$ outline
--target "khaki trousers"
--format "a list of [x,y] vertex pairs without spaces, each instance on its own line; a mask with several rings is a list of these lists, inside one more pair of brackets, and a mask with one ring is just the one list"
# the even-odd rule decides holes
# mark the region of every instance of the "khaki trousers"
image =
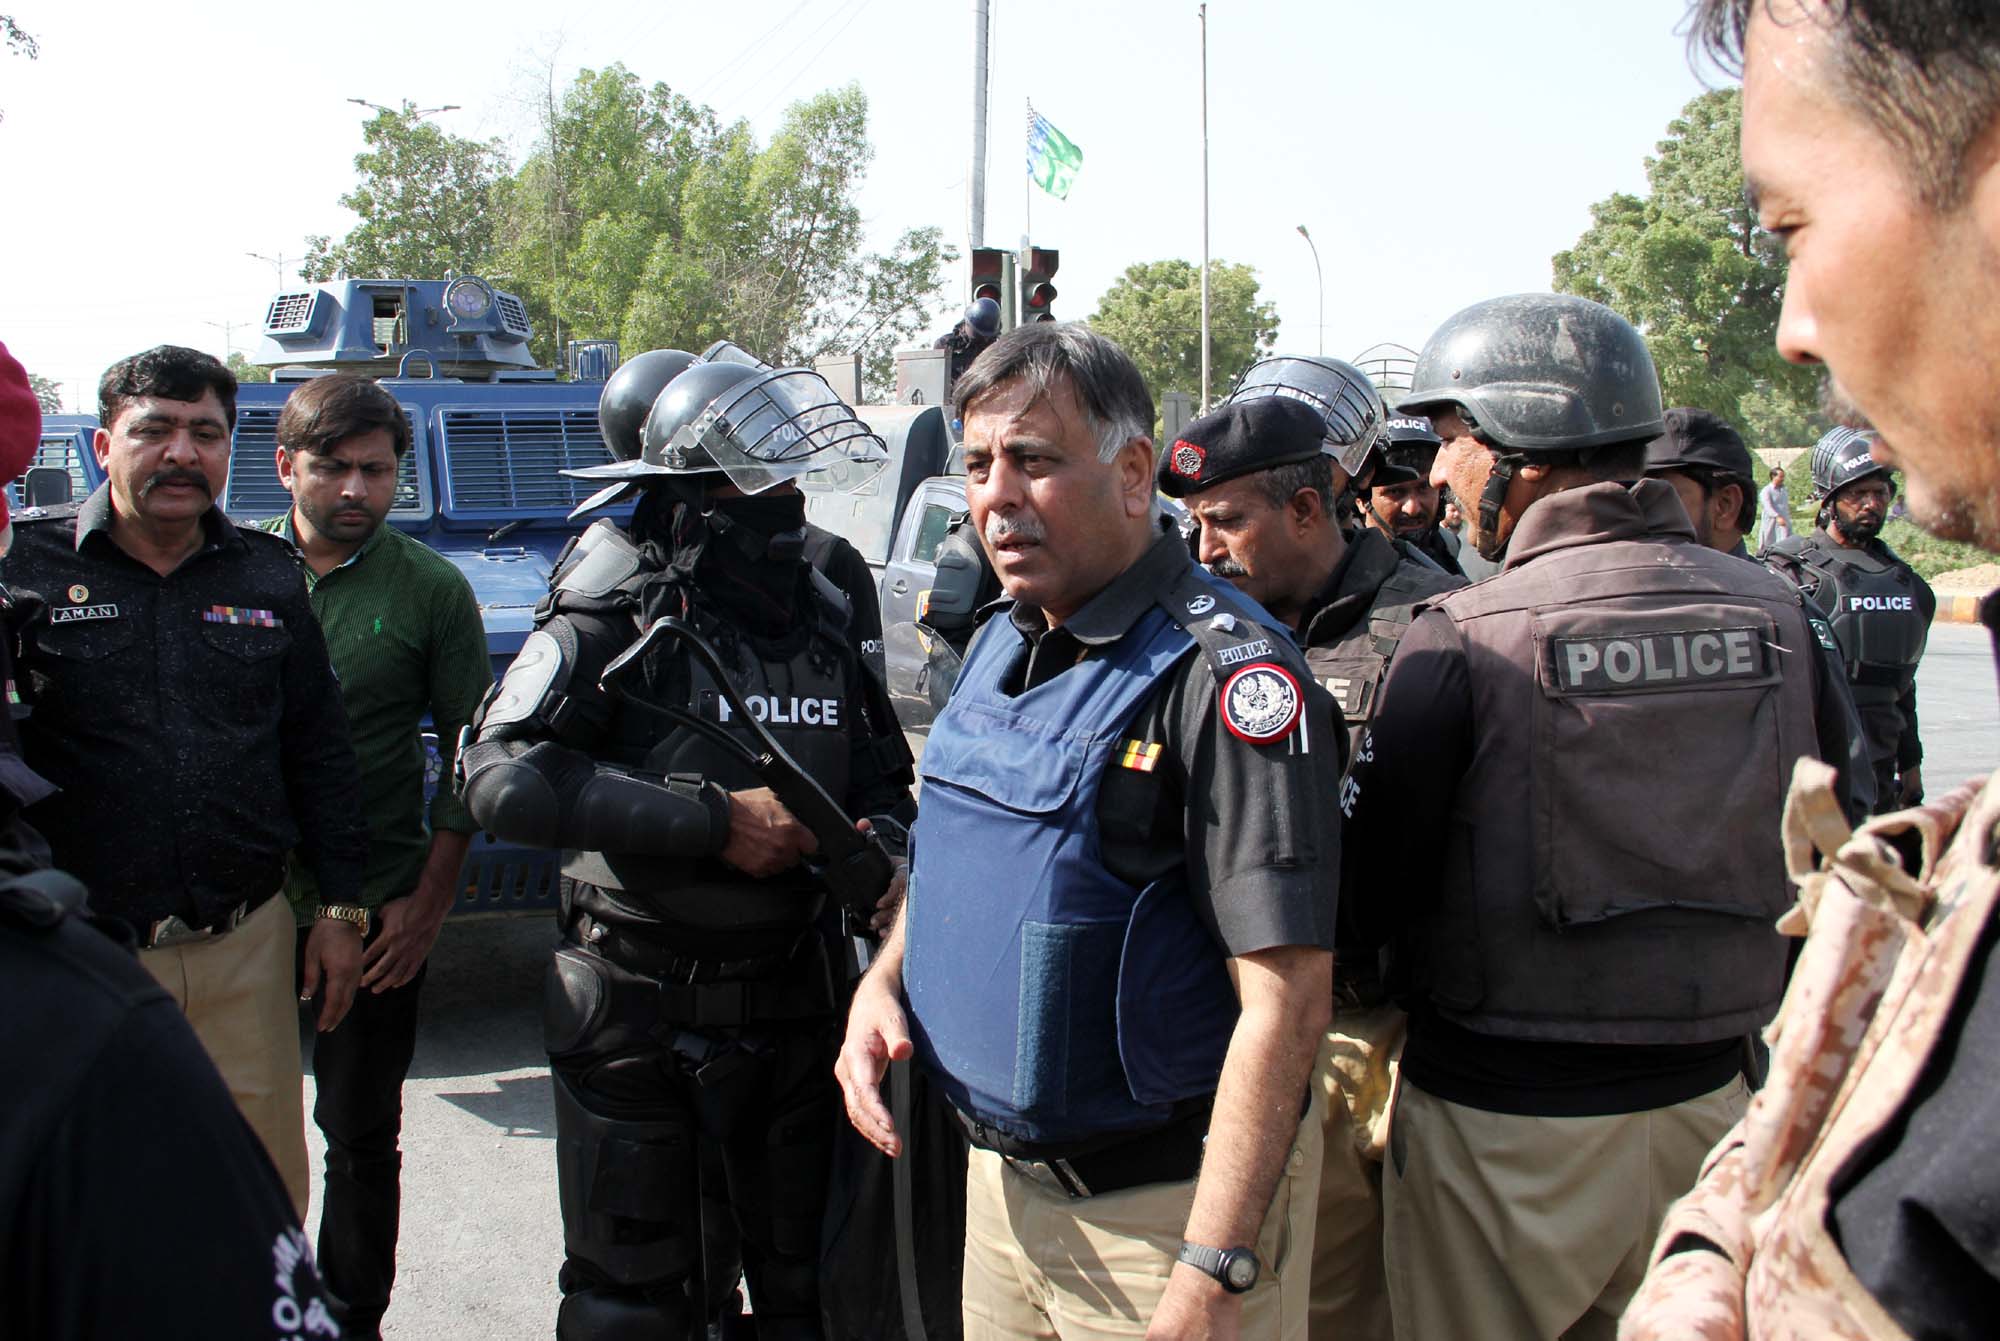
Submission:
[[1325,1102],[1324,1157],[1317,1201],[1310,1288],[1310,1336],[1335,1341],[1388,1341],[1392,1333],[1384,1259],[1382,1204],[1382,1164],[1395,1067],[1407,1028],[1407,1015],[1393,1004],[1338,1013],[1321,1047],[1314,1074]]
[[[969,1153],[962,1309],[965,1341],[1143,1338],[1174,1266],[1194,1197],[1194,1181],[1150,1185],[1073,1201],[1008,1168],[998,1155],[975,1147]],[[1260,1280],[1242,1299],[1241,1334],[1248,1341],[1302,1341],[1307,1335],[1306,1309],[1314,1199],[1321,1159],[1322,1099],[1315,1091],[1257,1238]]]
[[181,1007],[244,1116],[277,1167],[302,1221],[309,1194],[309,1167],[305,1140],[297,998],[294,988],[294,918],[287,899],[275,894],[231,932],[184,945],[141,951],[139,959]]
[[1459,1106],[1426,1093],[1403,1077],[1391,1121],[1384,1191],[1386,1259],[1396,1341],[1592,1341],[1615,1338],[1619,1317],[1643,1278],[1651,1248],[1669,1204],[1693,1187],[1707,1151],[1745,1113],[1750,1093],[1740,1076],[1718,1090],[1671,1107],[1632,1114],[1569,1118],[1510,1115]]

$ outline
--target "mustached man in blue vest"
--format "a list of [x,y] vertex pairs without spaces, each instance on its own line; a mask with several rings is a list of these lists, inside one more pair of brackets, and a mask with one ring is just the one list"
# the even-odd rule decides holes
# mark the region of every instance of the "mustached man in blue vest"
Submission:
[[[1079,325],[1038,323],[1002,335],[956,383],[971,515],[1006,593],[980,629],[926,747],[908,901],[853,1004],[837,1072],[855,1128],[893,1157],[902,1143],[879,1090],[888,1065],[915,1053],[957,1109],[970,1140],[963,1298],[965,1337],[1203,1335],[1303,1338],[1321,1140],[1319,1102],[1307,1092],[1317,1042],[1328,1024],[1339,836],[1332,796],[1346,752],[1338,713],[1281,625],[1249,598],[1194,564],[1182,539],[1155,526],[1153,403],[1133,363],[1115,344]],[[1204,435],[1199,422],[1168,450],[1195,472],[1210,455],[1248,449],[1233,429]]]

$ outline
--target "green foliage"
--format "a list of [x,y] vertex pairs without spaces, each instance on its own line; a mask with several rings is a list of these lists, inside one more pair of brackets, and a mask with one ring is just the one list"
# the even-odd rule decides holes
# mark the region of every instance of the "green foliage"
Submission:
[[[1940,539],[1907,520],[1900,519],[1887,522],[1880,538],[1928,582],[1940,574],[2000,561],[2000,556],[1965,543]],[[1801,453],[1787,469],[1787,493],[1791,503],[1790,518],[1794,534],[1806,535],[1814,529],[1819,505],[1808,500],[1807,455]],[[1757,487],[1760,492],[1770,478],[1770,468],[1753,453]]]
[[300,274],[307,282],[323,282],[339,273],[364,278],[441,278],[445,272],[476,273],[489,269],[494,255],[494,195],[506,162],[500,141],[476,141],[450,134],[418,116],[415,105],[405,100],[398,111],[381,110],[362,127],[366,149],[354,159],[360,182],[338,202],[360,216],[360,223],[337,245],[324,235],[311,237]]
[[536,330],[535,353],[551,365],[570,337],[616,337],[628,352],[673,346],[696,351],[725,336],[780,365],[803,365],[824,354],[861,349],[871,391],[893,386],[893,350],[922,330],[955,254],[936,227],[907,230],[885,253],[864,251],[857,193],[870,158],[867,99],[858,86],[825,92],[792,106],[768,144],[760,146],[746,121],[722,126],[711,109],[617,65],[581,72],[565,90],[550,86],[540,138],[518,170],[507,172],[497,144],[458,139],[414,118],[412,106],[379,115],[364,128],[370,148],[355,160],[362,181],[342,202],[363,221],[339,245],[315,238],[304,275],[321,280],[334,271],[437,278],[447,269],[483,274],[523,297]]
[[1705,92],[1687,104],[1645,164],[1651,193],[1644,199],[1619,192],[1592,206],[1592,223],[1573,247],[1552,257],[1555,289],[1606,303],[1641,326],[1657,366],[1666,404],[1704,407],[1739,425],[1754,446],[1783,447],[1809,444],[1828,426],[1817,408],[1817,371],[1785,364],[1774,346],[1786,269],[1782,244],[1759,228],[1745,197],[1738,142],[1742,120],[1738,89]]
[[[39,46],[37,39],[20,27],[12,15],[0,14],[0,44],[4,44],[10,54],[25,57],[31,60],[39,58]],[[4,112],[0,112],[0,120],[4,120]]]
[[230,351],[225,360],[225,365],[235,376],[239,383],[269,383],[272,379],[271,369],[262,366],[251,364],[241,351]]
[[30,373],[28,379],[42,414],[51,414],[60,413],[62,408],[62,396],[60,383],[53,379],[42,375]]
[[[1130,265],[1105,293],[1087,323],[1120,344],[1134,360],[1157,401],[1168,390],[1200,394],[1200,268],[1194,262],[1172,259]],[[1279,321],[1271,303],[1258,301],[1259,285],[1252,267],[1214,260],[1209,271],[1211,394],[1218,401],[1253,362],[1272,351]]]

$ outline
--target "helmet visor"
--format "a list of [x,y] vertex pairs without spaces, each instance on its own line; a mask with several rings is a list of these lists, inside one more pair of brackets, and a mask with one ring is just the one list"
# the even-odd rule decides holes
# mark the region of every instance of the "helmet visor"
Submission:
[[1302,401],[1321,415],[1327,428],[1322,448],[1351,478],[1360,475],[1379,436],[1382,422],[1380,411],[1369,406],[1367,397],[1330,369],[1319,369],[1296,358],[1285,357],[1262,360],[1248,371],[1228,400],[1241,401],[1260,396],[1285,396]]
[[699,445],[737,488],[754,495],[778,484],[812,475],[819,489],[838,492],[852,491],[874,477],[888,461],[884,442],[858,420],[823,378],[808,369],[775,370],[732,386],[675,435],[683,450]]

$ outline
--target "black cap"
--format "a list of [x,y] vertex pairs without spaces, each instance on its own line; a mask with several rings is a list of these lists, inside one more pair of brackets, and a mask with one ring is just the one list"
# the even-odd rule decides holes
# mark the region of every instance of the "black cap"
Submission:
[[1326,428],[1324,416],[1301,401],[1287,396],[1262,396],[1228,403],[1188,425],[1162,456],[1158,471],[1159,490],[1170,497],[1181,498],[1243,474],[1310,460],[1322,454]]
[[1754,480],[1755,473],[1750,453],[1739,433],[1719,416],[1698,408],[1678,407],[1665,411],[1664,432],[1647,444],[1644,468],[1647,474],[1690,467],[1701,468]]

